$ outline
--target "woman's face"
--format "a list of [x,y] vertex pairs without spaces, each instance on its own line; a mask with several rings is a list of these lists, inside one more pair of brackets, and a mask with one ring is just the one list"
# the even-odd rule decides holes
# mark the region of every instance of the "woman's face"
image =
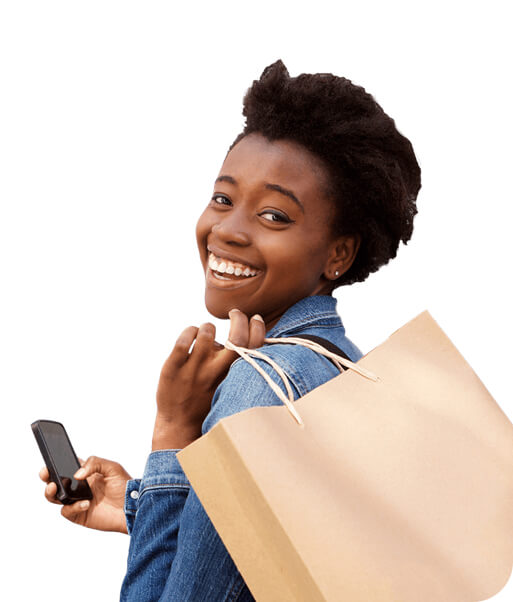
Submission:
[[219,318],[227,318],[229,310],[236,308],[248,315],[261,314],[269,330],[289,307],[304,297],[319,294],[329,294],[330,278],[325,276],[326,269],[331,269],[334,257],[330,224],[334,214],[334,208],[323,192],[325,174],[318,160],[305,148],[291,141],[281,140],[271,142],[261,135],[255,133],[243,137],[227,155],[215,184],[212,199],[200,217],[196,228],[197,242],[206,278],[205,301],[208,312]]

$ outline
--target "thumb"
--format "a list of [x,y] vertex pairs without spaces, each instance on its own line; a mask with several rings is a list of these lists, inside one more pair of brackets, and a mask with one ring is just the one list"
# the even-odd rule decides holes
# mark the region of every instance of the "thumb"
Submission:
[[79,480],[85,479],[97,473],[98,473],[107,478],[110,477],[121,478],[125,480],[128,480],[132,478],[128,472],[117,462],[96,456],[90,456],[86,461],[80,460],[82,467],[75,472],[74,477]]
[[85,462],[81,460],[82,467],[78,469],[74,475],[75,478],[80,480],[85,479],[96,473],[100,473],[104,476],[109,476],[116,473],[115,466],[116,468],[116,463],[96,456],[90,456]]

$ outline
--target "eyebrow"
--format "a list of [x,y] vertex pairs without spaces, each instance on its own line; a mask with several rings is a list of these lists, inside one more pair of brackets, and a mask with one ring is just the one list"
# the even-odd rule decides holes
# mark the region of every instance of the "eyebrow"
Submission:
[[[304,206],[299,200],[293,192],[277,184],[267,183],[265,185],[266,189],[275,191],[280,193],[290,198],[301,210],[304,214]],[[236,180],[232,176],[226,175],[220,175],[216,180],[216,182],[227,182],[237,186]]]

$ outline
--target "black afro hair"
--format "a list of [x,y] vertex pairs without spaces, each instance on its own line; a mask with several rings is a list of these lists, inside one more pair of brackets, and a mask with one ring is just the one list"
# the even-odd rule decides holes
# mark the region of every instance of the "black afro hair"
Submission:
[[365,90],[345,78],[328,73],[308,74],[290,77],[283,61],[279,60],[265,68],[259,80],[255,80],[245,95],[243,103],[243,114],[246,118],[244,130],[231,145],[230,149],[246,135],[256,132],[271,140],[287,139],[302,145],[319,158],[326,168],[329,179],[327,193],[336,205],[336,217],[332,230],[335,236],[360,234],[361,243],[353,264],[335,283],[333,287],[362,281],[396,255],[400,240],[406,244],[413,232],[413,219],[417,211],[416,200],[420,185],[420,170],[410,141],[398,132],[394,122]]

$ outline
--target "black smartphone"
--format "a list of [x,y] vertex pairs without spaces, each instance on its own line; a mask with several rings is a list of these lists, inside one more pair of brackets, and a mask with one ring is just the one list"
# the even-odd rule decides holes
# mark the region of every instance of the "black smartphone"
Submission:
[[50,475],[50,480],[57,484],[57,491],[56,498],[64,504],[71,504],[80,500],[89,500],[93,498],[92,492],[86,480],[77,480],[72,476],[80,467],[79,462],[63,425],[59,422],[48,420],[36,420],[31,426],[40,450]]

